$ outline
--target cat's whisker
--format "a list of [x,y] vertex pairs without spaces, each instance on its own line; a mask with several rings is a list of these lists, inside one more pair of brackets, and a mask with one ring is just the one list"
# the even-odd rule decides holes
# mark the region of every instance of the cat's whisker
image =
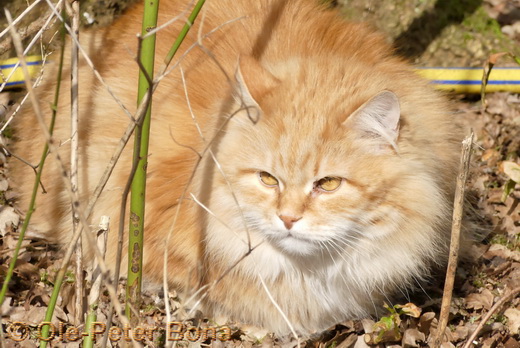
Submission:
[[[247,243],[250,250],[251,248],[251,239],[247,224],[244,215],[243,211],[239,203],[235,193],[232,186],[222,168],[218,160],[211,149],[209,149],[209,153],[214,163],[221,174],[227,185],[244,222],[244,228],[246,232],[247,236]],[[202,139],[205,144],[206,140],[198,123],[191,105],[183,69],[181,65],[180,68],[181,78],[185,95],[185,97],[189,112],[191,116],[192,120],[195,125],[201,139]],[[198,152],[199,157],[202,157]]]
[[386,302],[389,306],[394,306],[395,304],[393,300],[388,296],[388,291],[386,291],[378,284],[374,284],[375,288],[381,294],[382,294]]
[[433,301],[433,300],[428,293],[424,288],[422,284],[423,284],[423,280],[422,282],[420,278],[419,280],[418,277],[414,275],[413,274],[412,278],[417,285],[421,290],[421,292],[425,294],[427,298],[431,301]]
[[342,279],[346,287],[350,290],[350,283],[345,277],[342,271],[344,269],[338,265],[332,254],[329,250],[327,246],[327,244],[331,244],[329,245],[335,250],[338,255],[340,255],[341,251],[342,250],[336,250],[333,243],[329,241],[326,241],[324,244],[325,247],[329,252],[330,257],[333,262],[338,270],[340,271],[340,276]]
[[[346,269],[350,276],[350,280],[352,278],[359,288],[364,289],[365,293],[369,294],[372,290],[364,284],[360,284],[358,281],[356,276],[351,273],[351,268],[356,267],[350,255],[346,254],[347,255],[344,254],[341,249],[336,249],[339,256],[344,260],[347,265],[350,265],[350,267],[346,267]],[[376,305],[372,297],[370,296],[369,295],[369,299],[376,314],[378,310]],[[345,282],[346,287],[350,290],[349,281],[348,283],[341,272],[341,276]],[[330,241],[330,245],[334,248],[339,248],[339,246],[332,241]],[[345,258],[346,255],[349,258],[348,262]]]
[[[353,272],[354,270],[359,271],[358,266],[359,268],[358,263],[359,261],[354,260],[352,256],[350,254],[340,253],[340,257],[351,267],[346,267],[346,271],[349,273],[350,279],[352,279],[357,286],[365,292],[365,293],[370,294],[374,291],[373,288],[372,284],[370,284],[370,279],[369,282],[361,282],[357,276]],[[370,299],[375,309],[377,307],[376,306],[371,296]],[[345,258],[345,256],[349,258],[348,262]]]
[[238,233],[215,214],[211,211],[208,207],[198,200],[194,194],[190,192],[190,195],[195,202],[200,206],[209,214],[213,217],[220,223],[234,234],[241,241],[242,241],[250,250],[248,241],[244,240]]
[[249,249],[251,249],[251,237],[250,233],[242,207],[239,203],[234,190],[223,169],[221,165],[215,156],[212,150],[210,148],[209,153],[214,163],[225,181],[231,195],[235,203],[243,222],[244,229],[246,233],[247,239],[247,244]]
[[334,238],[336,241],[341,243],[346,246],[355,250],[355,249],[359,249],[365,252],[368,256],[372,251],[367,248],[367,247],[363,245],[366,242],[362,239],[351,235],[345,236],[347,235],[339,235]]
[[410,297],[408,291],[408,286],[402,286],[404,285],[397,283],[399,282],[395,280],[391,282],[394,287],[395,287],[398,293],[399,291],[402,295],[407,301],[408,302],[410,302]]
[[179,69],[184,92],[186,101],[190,115],[200,137],[203,141],[205,144],[206,140],[201,129],[199,123],[198,123],[193,110],[188,93],[188,91],[185,77],[184,72],[184,70],[180,64],[179,65]]

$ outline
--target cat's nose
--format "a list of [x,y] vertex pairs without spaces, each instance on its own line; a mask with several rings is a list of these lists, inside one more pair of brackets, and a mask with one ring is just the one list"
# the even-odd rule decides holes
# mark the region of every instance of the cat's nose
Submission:
[[279,215],[279,217],[283,222],[286,229],[290,230],[293,226],[295,222],[299,221],[302,217],[296,217],[288,215]]

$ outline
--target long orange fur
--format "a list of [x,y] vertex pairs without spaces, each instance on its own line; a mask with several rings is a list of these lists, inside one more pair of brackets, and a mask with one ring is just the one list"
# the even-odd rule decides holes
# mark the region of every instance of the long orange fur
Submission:
[[[371,316],[400,289],[410,287],[427,275],[432,265],[446,262],[450,215],[461,133],[449,113],[448,103],[413,72],[410,65],[395,56],[383,37],[362,24],[344,22],[335,11],[326,10],[310,0],[207,0],[204,11],[182,46],[176,68],[162,80],[154,96],[148,174],[144,272],[149,279],[162,280],[162,254],[166,247],[169,255],[169,282],[187,291],[215,281],[249,251],[248,240],[257,247],[211,289],[204,300],[204,313],[259,326],[281,334],[289,332],[288,324],[273,304],[261,284],[262,280],[296,331],[306,334],[323,330],[341,320]],[[129,120],[82,61],[80,69],[80,191],[85,205]],[[82,33],[81,41],[101,75],[128,108],[135,112],[138,67],[134,60],[142,8],[137,5],[108,28]],[[70,203],[61,181],[58,166],[50,160],[42,181],[47,193],[40,193],[32,226],[49,240],[64,243],[72,237]],[[90,219],[95,226],[101,215],[110,215],[114,231],[118,223],[119,203],[131,164],[131,146],[127,147]],[[15,120],[16,139],[13,152],[36,164],[44,140],[29,109]],[[64,159],[69,158],[69,82],[64,78],[55,135]],[[14,159],[10,164],[11,178],[20,194],[20,207],[26,207],[33,180],[32,170]],[[158,33],[157,62],[162,60],[184,22],[180,20]],[[188,9],[188,0],[161,1],[160,19],[162,23]],[[50,66],[39,96],[43,106],[49,104],[56,67]],[[335,192],[323,192],[316,183],[324,177],[340,178],[341,184]],[[199,155],[210,144],[183,201],[179,201]],[[378,113],[382,104],[398,108],[398,125]],[[268,172],[279,181],[273,188],[262,184],[258,172]],[[179,203],[182,209],[168,246],[165,240]],[[109,235],[108,263],[114,264],[116,232]],[[181,77],[181,68],[185,76],[190,112]],[[294,220],[288,231],[280,216]],[[191,111],[204,136],[199,136]],[[86,259],[93,255],[87,244]],[[200,33],[202,46],[196,45]]]

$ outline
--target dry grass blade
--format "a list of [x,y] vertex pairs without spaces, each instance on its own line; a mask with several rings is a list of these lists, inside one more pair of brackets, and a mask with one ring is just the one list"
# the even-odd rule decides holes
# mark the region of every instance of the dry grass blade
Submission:
[[485,100],[486,92],[486,88],[491,72],[493,68],[497,63],[499,59],[505,56],[508,56],[515,60],[516,63],[520,65],[520,59],[513,54],[509,52],[500,52],[491,55],[484,64],[484,72],[482,77],[481,90],[481,99],[483,108],[485,109],[487,105],[486,98]]

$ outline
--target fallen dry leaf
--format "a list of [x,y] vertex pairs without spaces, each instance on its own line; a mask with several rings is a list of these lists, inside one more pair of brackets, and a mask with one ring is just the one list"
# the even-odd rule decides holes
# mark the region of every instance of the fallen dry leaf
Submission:
[[421,315],[418,326],[419,330],[424,333],[427,334],[430,332],[430,328],[435,318],[435,313],[433,312],[427,312],[422,315]]
[[6,179],[1,179],[0,182],[0,191],[6,191],[8,188],[9,187],[8,182]]
[[402,339],[402,345],[405,347],[419,347],[420,343],[424,343],[426,338],[425,334],[420,331],[416,329],[406,329],[404,333]]
[[358,337],[355,333],[350,335],[345,339],[345,340],[335,347],[338,348],[346,348],[353,347],[356,343],[358,339],[359,335]]
[[4,207],[0,207],[0,236],[5,236],[6,231],[7,233],[7,228],[13,226],[18,226],[20,220],[20,216],[18,215],[13,207],[7,206],[2,206]]
[[513,260],[517,262],[520,262],[520,252],[516,250],[510,250],[507,246],[499,244],[494,244],[492,245],[491,245],[487,252],[486,252],[484,257],[487,259],[491,259],[494,257],[500,257],[504,259],[508,259]]
[[504,348],[520,348],[520,344],[517,340],[512,337],[509,337],[507,341],[504,344]]
[[520,326],[520,310],[519,310],[515,308],[509,308],[504,311],[504,315],[508,318],[507,324],[509,331],[511,335],[515,335],[519,334]]
[[488,289],[484,289],[481,293],[473,293],[468,295],[465,299],[467,308],[474,309],[481,309],[483,308],[489,310],[492,306],[494,298],[493,294]]
[[421,314],[421,308],[416,305],[412,303],[407,303],[404,305],[395,305],[394,308],[396,309],[400,309],[405,315],[416,318],[419,318]]
[[520,165],[514,162],[510,161],[503,161],[499,167],[500,171],[507,175],[509,178],[518,183],[520,183]]
[[464,340],[468,338],[470,331],[470,329],[466,326],[460,326],[460,325],[456,327],[454,331],[451,332],[451,336],[450,340],[453,342],[459,342]]

